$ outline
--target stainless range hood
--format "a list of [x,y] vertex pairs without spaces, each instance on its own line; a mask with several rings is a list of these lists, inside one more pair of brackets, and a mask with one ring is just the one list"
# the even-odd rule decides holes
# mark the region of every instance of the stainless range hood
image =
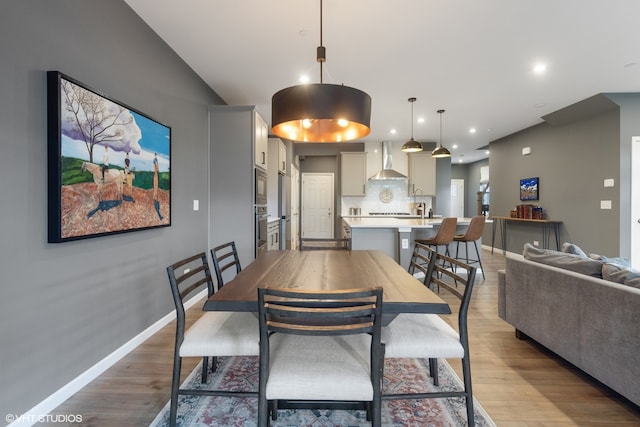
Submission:
[[392,141],[382,141],[382,169],[377,173],[369,178],[369,180],[401,180],[406,179],[408,177],[392,169]]

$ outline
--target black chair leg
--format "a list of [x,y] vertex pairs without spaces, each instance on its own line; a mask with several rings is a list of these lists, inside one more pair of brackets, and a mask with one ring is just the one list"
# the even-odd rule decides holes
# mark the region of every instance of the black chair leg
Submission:
[[208,374],[208,357],[206,356],[204,357],[203,358],[202,364],[201,383],[203,383],[203,384],[207,382]]
[[436,358],[430,358],[429,360],[429,364],[430,374],[433,379],[433,380],[435,386],[439,386],[438,366],[438,362]]
[[473,400],[470,365],[469,357],[464,357],[462,360],[463,378],[464,386],[466,394],[466,402],[468,423],[469,427],[474,427],[474,411]]
[[477,241],[474,241],[474,245],[478,260],[479,265],[482,273],[483,279],[485,279],[485,275],[483,266],[482,265],[480,254],[477,245]]

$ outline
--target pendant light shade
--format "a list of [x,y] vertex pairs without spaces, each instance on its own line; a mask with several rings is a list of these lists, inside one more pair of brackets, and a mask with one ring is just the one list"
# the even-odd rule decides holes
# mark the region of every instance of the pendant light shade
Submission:
[[322,66],[326,59],[326,50],[322,43],[322,0],[320,0],[320,45],[317,49],[317,60],[320,64],[320,83],[294,86],[283,89],[274,94],[272,98],[272,133],[281,138],[301,142],[343,142],[353,140],[367,136],[370,132],[371,100],[370,96],[364,92],[354,88],[342,85],[323,84],[322,77]]
[[329,84],[307,84],[282,89],[272,96],[272,130],[274,134],[282,138],[295,141],[312,142],[343,142],[365,137],[370,131],[371,99],[369,95],[364,92],[354,88],[346,86]]
[[413,104],[417,98],[413,97],[408,99],[411,104],[411,139],[406,142],[402,145],[401,151],[409,153],[414,152],[418,152],[423,151],[423,147],[419,142],[414,139],[413,134]]
[[432,152],[432,157],[437,158],[442,158],[451,157],[451,154],[449,150],[442,145],[442,115],[445,111],[446,110],[442,109],[437,111],[437,112],[440,116],[440,137],[439,144]]

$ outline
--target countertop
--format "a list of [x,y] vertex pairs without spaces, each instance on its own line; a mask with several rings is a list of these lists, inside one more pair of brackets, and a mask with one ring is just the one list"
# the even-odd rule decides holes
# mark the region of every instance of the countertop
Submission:
[[[387,217],[343,217],[344,222],[351,228],[406,228],[410,229],[417,228],[433,228],[440,225],[442,221],[442,218],[423,219],[417,218],[399,218],[395,217],[391,218]],[[470,221],[470,218],[458,218],[457,225],[468,225]]]

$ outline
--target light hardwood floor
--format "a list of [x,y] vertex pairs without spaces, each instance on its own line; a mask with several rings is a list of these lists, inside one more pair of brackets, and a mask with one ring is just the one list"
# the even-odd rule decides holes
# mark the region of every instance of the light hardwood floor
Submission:
[[[531,340],[522,341],[515,338],[513,328],[497,317],[497,270],[504,268],[504,257],[497,252],[493,255],[485,248],[482,252],[486,281],[480,275],[475,287],[469,317],[471,360],[474,395],[498,426],[516,427],[535,426],[640,426],[640,409]],[[147,426],[169,399],[175,322],[171,323],[54,411],[55,414],[82,414],[84,426]],[[187,375],[200,360],[195,359],[183,362],[183,376]],[[192,308],[188,314],[190,323],[202,313],[199,308]],[[459,363],[451,359],[451,364],[461,376]],[[445,297],[457,312],[456,300]],[[170,298],[168,283],[166,298]]]

